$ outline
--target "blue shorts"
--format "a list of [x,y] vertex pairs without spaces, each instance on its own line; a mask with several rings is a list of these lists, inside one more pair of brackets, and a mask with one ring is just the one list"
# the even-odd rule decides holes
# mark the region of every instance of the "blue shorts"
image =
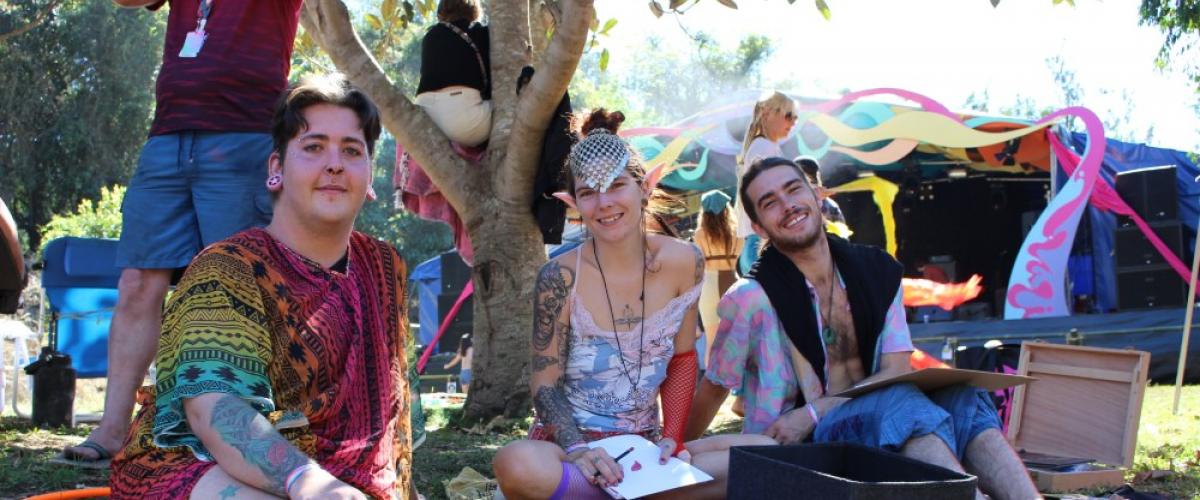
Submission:
[[174,269],[186,267],[193,257],[206,246],[247,228],[266,225],[270,220],[272,211],[270,195],[266,189],[267,162],[272,146],[270,134],[262,133],[187,131],[150,137],[143,147],[137,168],[129,184],[122,205],[122,231],[117,253],[117,268]]
[[1000,421],[990,397],[986,391],[965,385],[952,386],[926,395],[911,384],[896,384],[856,398],[834,409],[821,419],[813,435],[814,442],[852,442],[866,446],[897,451],[910,439],[932,433],[938,436],[962,460],[969,442],[986,429],[1000,429]]
[[465,388],[469,386],[472,379],[472,369],[464,369],[460,370],[459,379],[460,384]]

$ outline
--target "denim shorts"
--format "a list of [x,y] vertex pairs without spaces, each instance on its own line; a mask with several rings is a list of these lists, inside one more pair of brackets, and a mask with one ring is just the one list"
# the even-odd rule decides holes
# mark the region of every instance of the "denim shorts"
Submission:
[[961,461],[964,457],[967,445],[986,429],[1000,429],[1000,422],[990,396],[986,391],[966,385],[951,386],[926,395],[911,384],[896,384],[856,398],[834,409],[821,419],[813,434],[814,442],[850,442],[898,452],[909,439],[932,433],[939,437]]
[[157,269],[176,269],[186,267],[193,257],[206,246],[250,227],[267,225],[272,217],[271,198],[265,186],[268,159],[272,146],[271,135],[264,133],[186,131],[150,137],[142,149],[137,169],[129,184],[122,205],[122,231],[117,253],[117,266],[121,268]]

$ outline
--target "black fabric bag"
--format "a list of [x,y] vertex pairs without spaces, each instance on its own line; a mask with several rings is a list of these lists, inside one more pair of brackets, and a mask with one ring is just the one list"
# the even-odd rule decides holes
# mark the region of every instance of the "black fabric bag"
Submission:
[[536,219],[545,244],[561,244],[566,218],[566,204],[551,195],[564,187],[566,158],[575,142],[575,136],[570,129],[572,106],[568,92],[562,98],[552,117],[544,138],[540,162],[535,176],[532,211]]
[[[959,368],[1008,374],[1017,374],[1021,348],[1020,344],[1004,344],[996,347],[973,346],[958,351],[955,356],[955,366]],[[1002,423],[1002,431],[1007,433],[1009,421],[1012,413],[1012,404],[1015,397],[1015,387],[1011,387],[989,393]]]
[[846,500],[877,499],[906,500],[965,500],[974,499],[977,481],[975,477],[914,460],[895,453],[848,443],[827,443],[785,446],[732,447],[730,454],[727,499],[743,499],[812,498]]

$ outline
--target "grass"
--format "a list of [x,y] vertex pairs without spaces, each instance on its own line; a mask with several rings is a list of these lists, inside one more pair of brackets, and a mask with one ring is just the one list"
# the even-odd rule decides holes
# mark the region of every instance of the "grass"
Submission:
[[[1200,412],[1200,386],[1185,386],[1180,416],[1172,415],[1173,388],[1169,386],[1153,386],[1148,389],[1143,407],[1135,465],[1126,476],[1139,491],[1159,493],[1174,498],[1200,498]],[[468,428],[460,427],[461,407],[453,404],[435,404],[427,409],[427,439],[415,454],[413,472],[418,489],[431,500],[447,498],[446,485],[467,466],[486,476],[491,477],[490,460],[499,448],[511,441],[523,437],[530,423],[529,419]],[[62,446],[80,441],[91,429],[91,425],[82,425],[72,429],[43,430],[31,428],[27,421],[13,417],[0,418],[0,499],[17,498],[34,493],[88,486],[103,486],[107,479],[107,471],[91,471],[59,466],[47,462]],[[740,421],[725,406],[710,429],[714,432],[740,432]],[[84,410],[95,403],[95,388],[82,386],[77,392],[82,399],[76,410]],[[1161,471],[1151,478],[1151,471]],[[1085,493],[1100,494],[1100,490]]]

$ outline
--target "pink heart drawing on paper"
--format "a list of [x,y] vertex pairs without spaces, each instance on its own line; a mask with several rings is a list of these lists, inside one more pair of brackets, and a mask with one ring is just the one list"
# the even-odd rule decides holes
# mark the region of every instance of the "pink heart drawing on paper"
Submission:
[[631,468],[632,471],[637,471],[641,470],[642,466],[639,461],[635,461]]

